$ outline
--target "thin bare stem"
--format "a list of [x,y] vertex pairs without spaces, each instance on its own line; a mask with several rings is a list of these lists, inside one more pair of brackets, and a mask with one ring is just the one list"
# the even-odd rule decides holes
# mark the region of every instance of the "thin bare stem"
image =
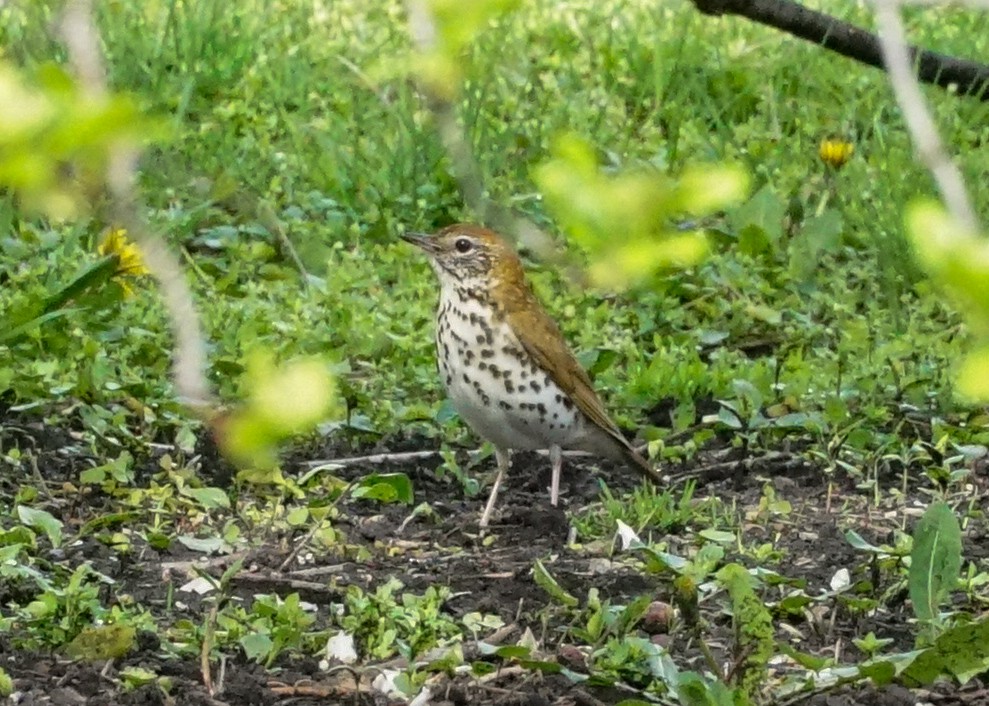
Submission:
[[[108,190],[111,197],[111,216],[126,229],[140,248],[146,265],[158,282],[174,336],[173,373],[177,397],[204,418],[210,418],[215,406],[205,374],[206,362],[203,338],[195,304],[179,262],[159,236],[151,232],[143,218],[144,209],[140,201],[136,184],[137,150],[132,146],[121,143],[112,148],[106,176]],[[59,31],[67,49],[70,62],[84,91],[97,101],[108,94],[104,62],[99,46],[99,35],[93,17],[92,0],[71,0],[66,5],[59,26]]]
[[[550,236],[528,219],[491,200],[484,187],[484,178],[471,146],[458,119],[456,101],[429,89],[428,84],[422,83],[420,87],[426,95],[426,104],[434,119],[437,130],[452,164],[454,175],[466,205],[474,212],[478,220],[506,233],[529,248],[541,258],[562,265],[566,264]],[[438,31],[428,5],[424,0],[408,0],[407,4],[410,36],[416,49],[425,56],[436,50]],[[568,275],[579,282],[584,280],[576,269],[568,268]]]
[[953,217],[964,227],[975,233],[980,227],[960,171],[947,154],[933,118],[928,109],[912,68],[898,0],[874,0],[874,5],[883,55],[894,92],[915,147],[915,151],[933,176],[945,205]]

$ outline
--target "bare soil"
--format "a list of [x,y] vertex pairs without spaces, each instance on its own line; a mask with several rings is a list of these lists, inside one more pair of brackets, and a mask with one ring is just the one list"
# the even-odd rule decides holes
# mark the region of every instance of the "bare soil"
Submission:
[[[476,525],[486,493],[469,500],[456,483],[436,479],[437,457],[389,465],[386,470],[403,471],[413,479],[417,503],[429,502],[436,515],[409,520],[410,507],[353,500],[342,502],[339,526],[351,550],[341,555],[321,555],[298,547],[306,532],[276,537],[245,557],[244,570],[235,580],[240,594],[300,592],[302,599],[324,606],[351,583],[370,589],[396,576],[415,593],[440,583],[453,591],[445,609],[456,618],[471,612],[496,613],[510,628],[498,637],[512,645],[527,628],[540,640],[547,660],[559,660],[578,673],[583,666],[568,640],[569,620],[564,610],[547,609],[548,595],[533,581],[532,566],[540,558],[564,588],[582,599],[593,585],[604,598],[621,605],[645,593],[672,604],[670,577],[650,575],[626,555],[600,543],[568,548],[569,513],[599,501],[601,479],[617,494],[635,486],[639,479],[625,468],[567,460],[560,509],[548,506],[549,463],[537,454],[519,454],[500,502],[501,512],[488,538],[481,537]],[[871,490],[857,490],[850,478],[834,477],[831,492],[823,472],[785,453],[747,458],[731,452],[710,453],[688,466],[669,469],[674,479],[698,471],[696,497],[718,496],[738,514],[745,546],[769,543],[785,558],[772,568],[801,584],[810,596],[827,590],[838,569],[849,569],[854,580],[869,578],[880,596],[900,578],[880,571],[844,539],[844,531],[853,528],[869,541],[881,544],[902,521],[904,507],[911,515],[930,498],[919,480],[896,504],[875,503]],[[386,704],[388,699],[370,688],[375,670],[322,671],[315,657],[284,657],[266,670],[233,651],[221,667],[213,663],[212,679],[223,688],[209,695],[198,659],[167,656],[156,633],[142,633],[137,651],[106,665],[73,662],[58,654],[15,650],[10,637],[0,634],[0,665],[14,678],[18,704],[185,704],[189,705]],[[183,616],[201,624],[209,607],[183,595],[181,606],[169,603],[170,591],[190,578],[187,562],[203,559],[174,544],[166,553],[146,548],[122,555],[91,539],[83,539],[53,557],[70,568],[86,560],[117,583],[107,588],[109,603],[122,594],[160,615],[163,626]],[[563,675],[549,675],[501,664],[494,676],[483,680],[458,677],[437,679],[432,703],[482,706],[615,704],[638,695],[626,689],[575,684]],[[913,637],[906,595],[895,595],[871,618],[834,607],[820,614],[780,618],[779,640],[803,651],[855,663],[863,658],[851,640],[871,631],[894,640],[896,648],[911,649]],[[0,497],[5,507],[24,482],[54,486],[77,481],[79,471],[91,465],[91,454],[70,430],[47,427],[36,419],[7,419],[0,428],[4,448],[28,450],[38,459],[37,477],[0,477]],[[981,681],[959,689],[949,684],[922,691],[861,687],[814,695],[798,703],[826,706],[989,703]],[[285,465],[285,474],[305,472],[304,461],[352,454],[423,449],[429,441],[409,439],[365,448],[346,448],[332,442],[293,451]],[[706,641],[720,661],[731,665],[732,627],[719,605],[703,605]],[[80,495],[78,501],[47,508],[66,523],[67,533],[106,511],[107,498]],[[654,638],[666,644],[681,668],[705,669],[688,630],[674,628],[671,633]],[[126,692],[115,675],[133,665],[173,678],[171,701],[154,684]],[[766,484],[793,507],[790,513],[769,518],[757,512]],[[229,483],[231,469],[209,452],[200,471],[214,484]],[[671,553],[688,552],[699,527],[685,527],[666,537]],[[965,546],[967,558],[986,554],[986,538],[971,528]],[[338,472],[346,478],[385,468],[357,465]],[[23,600],[0,581],[0,605]],[[209,571],[218,577],[230,561],[212,557]],[[363,547],[369,560],[352,561],[353,547]],[[487,659],[465,645],[468,659]],[[900,488],[898,473],[882,482]]]

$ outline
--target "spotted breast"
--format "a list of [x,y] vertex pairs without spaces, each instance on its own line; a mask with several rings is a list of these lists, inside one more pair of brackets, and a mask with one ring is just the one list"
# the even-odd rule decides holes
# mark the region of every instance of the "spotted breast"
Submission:
[[467,288],[457,287],[452,296],[444,297],[438,309],[436,335],[438,365],[444,385],[455,409],[474,430],[497,446],[526,450],[545,449],[555,445],[565,448],[573,446],[581,436],[582,416],[569,398],[525,350],[499,310],[484,293]]

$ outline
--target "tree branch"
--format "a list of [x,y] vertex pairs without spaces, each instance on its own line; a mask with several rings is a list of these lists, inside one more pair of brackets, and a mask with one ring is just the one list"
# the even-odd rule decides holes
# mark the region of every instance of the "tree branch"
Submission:
[[[803,6],[790,0],[692,0],[700,12],[712,15],[739,15],[754,21],[783,31],[869,66],[885,70],[882,46],[878,36],[857,26]],[[917,79],[922,82],[956,90],[958,94],[973,97],[984,101],[989,100],[989,66],[970,60],[957,58],[911,46],[907,48],[911,65],[915,66]]]

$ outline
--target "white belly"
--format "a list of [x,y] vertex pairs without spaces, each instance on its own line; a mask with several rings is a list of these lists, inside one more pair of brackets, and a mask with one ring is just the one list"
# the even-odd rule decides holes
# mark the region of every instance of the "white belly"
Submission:
[[499,447],[524,450],[543,449],[556,445],[565,448],[572,446],[581,436],[583,417],[564,393],[526,353],[506,322],[494,322],[486,308],[471,300],[455,308],[440,306],[436,335],[440,374],[454,408],[475,432]]

